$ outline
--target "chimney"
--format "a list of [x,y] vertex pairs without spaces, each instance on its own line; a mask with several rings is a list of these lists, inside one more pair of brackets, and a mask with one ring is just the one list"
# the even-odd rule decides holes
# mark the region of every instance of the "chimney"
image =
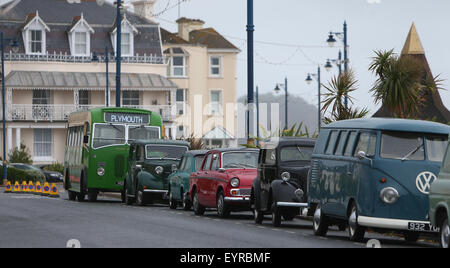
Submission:
[[191,31],[203,29],[205,22],[201,20],[196,19],[192,19],[184,18],[185,17],[181,18],[176,21],[178,25],[178,36],[182,38],[187,41],[190,41],[189,35]]
[[154,13],[154,6],[157,0],[139,0],[132,2],[132,3],[134,7],[134,13],[137,15],[147,19],[153,21]]

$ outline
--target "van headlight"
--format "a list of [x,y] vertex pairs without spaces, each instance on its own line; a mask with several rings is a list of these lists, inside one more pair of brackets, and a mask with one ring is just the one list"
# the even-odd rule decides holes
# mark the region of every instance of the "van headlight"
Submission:
[[161,175],[163,173],[164,169],[162,166],[157,166],[155,169],[155,171],[157,175]]
[[387,204],[393,204],[397,202],[399,198],[399,194],[397,190],[396,189],[391,187],[386,187],[388,188],[384,188],[380,193],[380,199]]
[[230,182],[231,186],[235,188],[239,186],[240,182],[239,178],[232,178]]
[[97,172],[98,176],[104,176],[105,174],[105,169],[102,167],[101,167],[97,169]]
[[290,173],[288,172],[283,172],[281,175],[281,179],[285,182],[289,181],[291,177]]

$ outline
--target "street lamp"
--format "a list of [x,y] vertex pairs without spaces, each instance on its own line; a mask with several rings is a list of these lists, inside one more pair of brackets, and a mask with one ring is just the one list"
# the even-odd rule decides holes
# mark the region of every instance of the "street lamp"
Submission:
[[275,91],[277,94],[282,90],[279,88],[283,87],[285,91],[285,128],[283,129],[287,130],[288,126],[288,81],[286,77],[285,79],[285,83],[283,84],[280,83],[276,84]]
[[333,60],[328,59],[326,64],[325,65],[325,69],[326,67],[327,71],[331,70],[332,67],[333,69],[333,63],[337,66],[339,71],[339,75],[343,74],[342,73],[342,62],[343,64],[342,56],[342,52],[340,51],[339,50],[338,59],[331,59]]
[[318,131],[320,134],[321,127],[321,123],[322,119],[321,114],[321,68],[319,64],[318,68],[317,73],[313,74],[309,73],[307,76],[306,80],[305,80],[307,84],[311,84],[313,82],[313,78],[317,80],[318,84]]
[[[109,53],[108,48],[106,45],[104,56],[105,56],[106,72],[106,80],[105,99],[106,107],[109,107],[110,103],[109,84]],[[95,62],[99,62],[99,58],[98,55],[102,55],[103,54],[98,54],[95,52],[94,52],[92,57],[92,61]]]
[[[344,66],[344,72],[348,72],[348,55],[347,28],[347,24],[345,20],[343,27],[343,32],[330,32],[327,42],[330,47],[333,47],[337,41],[335,41],[337,40],[333,37],[336,36],[342,40],[344,48],[344,62],[343,60]],[[346,109],[348,105],[348,97],[349,96],[345,95],[345,105]]]
[[3,162],[2,160],[3,170],[2,178],[3,180],[7,179],[6,152],[6,126],[5,93],[5,74],[4,76],[5,70],[5,66],[4,60],[5,62],[4,49],[4,42],[6,41],[10,41],[10,46],[12,47],[12,51],[16,54],[19,50],[19,44],[17,40],[11,39],[5,39],[4,37],[4,33],[2,32],[0,33],[1,53],[1,70],[2,92],[2,115],[3,137]]

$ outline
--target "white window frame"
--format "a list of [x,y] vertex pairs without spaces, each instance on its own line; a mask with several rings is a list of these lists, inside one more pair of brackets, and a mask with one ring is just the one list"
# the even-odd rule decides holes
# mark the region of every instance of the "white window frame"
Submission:
[[[209,96],[210,104],[209,111],[211,116],[219,116],[223,115],[223,90],[221,89],[213,89],[209,91]],[[220,93],[220,98],[219,102],[216,102],[212,100],[213,93]],[[214,112],[213,109],[214,105],[218,105],[219,106],[217,112]]]
[[[69,42],[72,56],[82,56],[87,57],[91,55],[91,35],[95,32],[93,29],[87,22],[84,18],[83,14],[81,14],[81,17],[78,21],[70,30],[68,34],[69,34]],[[86,36],[85,51],[86,52],[82,53],[77,52],[77,48],[76,35],[78,34],[82,34],[83,32]]]
[[[54,150],[53,142],[54,140],[53,129],[37,128],[39,129],[34,129],[33,134],[33,161],[38,162],[50,162],[54,160],[54,155],[53,148]],[[43,144],[49,146],[50,146],[50,155],[46,155],[40,156],[37,155],[36,145],[38,145],[39,144]],[[42,130],[46,130],[50,132],[49,134],[47,133],[41,133],[45,135],[42,136],[50,136],[50,141],[42,141],[36,142],[36,131],[44,131]]]
[[[173,55],[171,56],[170,71],[170,76],[174,78],[187,78],[187,60],[186,56],[180,55]],[[175,66],[174,63],[174,59],[175,57],[182,58],[183,60],[183,65]],[[175,74],[175,69],[182,69],[184,74],[180,75]]]
[[[124,91],[126,90],[122,91],[122,105],[128,106],[137,107],[141,105],[141,92],[139,91],[133,91],[135,90],[129,91]],[[133,97],[129,97],[125,98],[125,93],[138,93],[138,97],[137,99]],[[134,101],[138,100],[138,104],[124,104],[125,100],[130,101]]]
[[[46,53],[46,32],[50,32],[50,29],[39,16],[38,11],[36,11],[36,14],[34,18],[29,22],[25,25],[22,31],[22,36],[24,41],[25,53],[29,55],[45,55]],[[41,31],[41,51],[39,52],[32,52],[31,47],[32,40],[31,39],[32,32],[30,31]]]
[[[122,19],[122,24],[121,33],[124,34],[130,34],[130,49],[129,53],[125,54],[124,54],[122,48],[121,51],[121,56],[124,57],[133,57],[135,53],[134,52],[134,35],[138,33],[138,31],[127,19],[125,15],[123,21]],[[115,55],[117,55],[117,28],[115,28],[111,34],[111,41],[113,45]],[[122,46],[123,48],[123,44],[122,42]]]
[[[223,55],[210,55],[209,58],[209,76],[213,78],[222,78],[223,76]],[[219,62],[219,64],[218,65],[214,65],[213,66],[212,61],[214,58],[218,58]],[[213,72],[213,68],[218,68],[219,70],[219,74],[214,74]]]
[[[78,31],[73,33],[73,55],[76,56],[86,56],[90,55],[90,47],[89,43],[90,39],[88,33],[86,32],[78,32]],[[83,35],[83,33],[85,38],[84,47],[84,53],[80,52],[77,51],[78,45],[80,45],[81,44],[77,43],[77,34]]]

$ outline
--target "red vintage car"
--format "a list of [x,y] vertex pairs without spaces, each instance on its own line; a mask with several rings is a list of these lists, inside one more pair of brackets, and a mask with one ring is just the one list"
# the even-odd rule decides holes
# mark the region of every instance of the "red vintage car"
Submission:
[[226,217],[230,215],[230,212],[245,211],[250,210],[250,204],[249,200],[253,181],[257,176],[257,169],[259,150],[253,149],[222,149],[212,150],[207,153],[203,161],[202,168],[197,172],[192,173],[190,179],[190,195],[194,211],[196,215],[204,215],[206,208],[216,208],[220,217]]

